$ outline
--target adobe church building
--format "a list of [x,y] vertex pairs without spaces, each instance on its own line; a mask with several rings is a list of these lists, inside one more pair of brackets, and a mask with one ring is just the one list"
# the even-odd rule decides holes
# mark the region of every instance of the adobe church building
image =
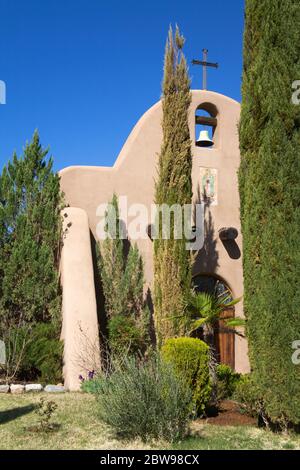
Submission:
[[[97,239],[96,228],[100,218],[97,208],[101,204],[110,202],[114,193],[128,198],[128,206],[138,203],[150,208],[154,200],[154,184],[157,174],[157,163],[162,141],[162,105],[161,100],[147,111],[132,130],[113,167],[71,166],[60,171],[61,184],[68,206],[64,211],[64,244],[61,263],[63,294],[63,330],[62,335],[65,344],[64,365],[65,387],[71,390],[79,389],[79,374],[84,374],[84,369],[97,367],[98,326],[104,306],[96,288],[98,281],[95,266],[95,243]],[[229,289],[233,298],[243,297],[242,249],[237,172],[240,160],[238,133],[238,125],[240,113],[240,104],[228,97],[211,91],[192,91],[192,100],[189,114],[190,134],[192,142],[193,168],[192,173],[194,202],[199,201],[205,206],[205,229],[204,244],[198,255],[193,270],[196,289],[207,291]],[[219,359],[235,368],[239,372],[249,372],[246,340],[240,336],[221,332],[217,335]],[[144,260],[146,285],[151,291],[153,278],[153,241],[147,236],[136,241]],[[204,125],[211,131],[212,146],[203,132],[203,142],[197,141],[199,129]],[[243,316],[242,300],[235,306],[235,316]]]

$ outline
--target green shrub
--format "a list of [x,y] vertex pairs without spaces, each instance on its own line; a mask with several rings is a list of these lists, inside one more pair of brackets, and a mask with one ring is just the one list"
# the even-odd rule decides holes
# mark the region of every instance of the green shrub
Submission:
[[30,334],[30,339],[24,353],[24,357],[21,366],[20,375],[27,380],[30,379],[37,379],[43,383],[56,383],[62,381],[62,369],[63,343],[59,339],[59,334],[58,329],[54,324],[48,323],[39,323],[34,326]]
[[95,378],[88,380],[84,380],[81,384],[81,391],[85,392],[86,393],[96,394],[101,390],[102,382],[103,379],[98,379],[98,377],[95,377]]
[[253,417],[258,417],[263,411],[263,402],[259,393],[259,390],[251,374],[246,374],[241,376],[238,382],[233,396],[234,400],[238,402],[240,406],[241,411]]
[[211,390],[212,390],[209,372],[209,347],[202,341],[198,339],[185,337],[183,338],[168,339],[162,347],[162,356],[165,361],[173,365],[177,374],[182,377],[193,392],[193,398],[197,411],[197,415],[202,415],[205,411],[207,405],[211,397]]
[[109,339],[109,344],[111,349],[113,353],[118,355],[124,352],[136,353],[145,349],[144,334],[143,329],[139,327],[136,320],[133,316],[117,315],[111,318],[108,323]]
[[140,362],[133,358],[126,359],[120,363],[114,366],[114,370],[108,378],[101,377],[97,378],[97,399],[99,406],[100,418],[113,429],[116,434],[126,438],[134,438],[139,437],[144,441],[151,439],[164,439],[172,442],[183,438],[187,431],[189,421],[193,413],[192,393],[185,384],[174,372],[173,368],[163,362],[154,355],[146,362]]
[[243,412],[253,417],[258,418],[258,422],[269,428],[274,430],[287,432],[288,429],[296,429],[291,423],[288,416],[283,411],[279,416],[278,414],[275,421],[273,416],[268,413],[269,397],[268,395],[263,395],[258,384],[257,378],[255,377],[254,373],[241,376],[236,386],[233,398],[239,403],[241,412]]
[[57,410],[58,406],[55,402],[56,401],[48,401],[44,398],[46,397],[41,397],[39,401],[35,410],[35,412],[39,419],[38,420],[38,424],[35,431],[48,432],[55,430],[55,425],[51,421],[52,417],[56,410]]
[[237,373],[229,366],[225,364],[220,364],[216,366],[217,384],[217,393],[218,397],[216,398],[220,401],[232,397],[235,391],[241,376],[241,374]]

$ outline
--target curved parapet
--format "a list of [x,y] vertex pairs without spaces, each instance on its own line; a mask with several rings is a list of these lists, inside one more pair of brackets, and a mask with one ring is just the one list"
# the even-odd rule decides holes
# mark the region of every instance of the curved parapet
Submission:
[[[96,210],[99,205],[108,202],[111,198],[114,192],[119,195],[127,195],[129,202],[144,204],[148,206],[154,201],[154,183],[157,176],[157,163],[162,141],[162,131],[161,127],[162,115],[162,104],[160,100],[144,114],[133,128],[113,166],[109,167],[93,166],[70,166],[60,171],[61,186],[66,197],[66,201],[70,206],[83,208],[87,212],[92,233],[96,236],[97,217]],[[239,159],[238,126],[240,110],[239,103],[223,95],[208,91],[192,91],[192,99],[189,114],[190,135],[192,140],[194,193],[196,193],[196,173],[199,165],[221,167],[228,173],[232,169],[236,170],[239,165]],[[209,151],[196,146],[195,123],[195,114],[198,107],[202,105],[206,108],[208,104],[212,104],[217,111],[216,118],[218,122],[215,134],[216,142],[214,147]]]

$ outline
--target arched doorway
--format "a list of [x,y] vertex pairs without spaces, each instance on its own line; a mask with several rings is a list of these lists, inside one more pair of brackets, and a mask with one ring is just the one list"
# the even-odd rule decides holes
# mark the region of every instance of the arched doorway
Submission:
[[[228,307],[221,315],[222,320],[218,321],[214,329],[214,340],[217,362],[229,365],[233,370],[235,366],[235,337],[234,332],[227,327],[224,321],[227,318],[232,318],[234,315],[234,307]],[[205,292],[214,295],[220,296],[224,295],[224,297],[230,295],[227,301],[228,303],[232,299],[231,292],[225,282],[219,278],[211,275],[200,274],[195,276],[193,279],[194,288],[199,292]]]

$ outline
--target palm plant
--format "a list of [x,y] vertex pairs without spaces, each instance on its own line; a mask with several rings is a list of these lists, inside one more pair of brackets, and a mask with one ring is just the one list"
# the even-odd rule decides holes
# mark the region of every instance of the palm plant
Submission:
[[[209,345],[213,336],[214,327],[221,318],[222,313],[226,310],[235,306],[241,299],[239,298],[233,299],[228,291],[219,295],[202,292],[197,292],[192,289],[188,302],[188,310],[190,313],[190,334],[194,333],[197,329],[203,328],[205,337]],[[232,328],[245,325],[244,319],[232,316],[223,320],[227,327]]]
[[234,328],[238,326],[245,326],[245,320],[241,318],[237,317],[236,318],[232,312],[232,316],[225,319],[222,318],[222,313],[226,310],[233,307],[242,299],[238,298],[233,300],[229,291],[223,292],[219,295],[202,292],[197,292],[193,289],[188,300],[187,310],[190,312],[189,333],[190,335],[201,328],[203,329],[204,340],[208,345],[210,349],[210,356],[209,365],[212,388],[211,404],[216,407],[217,401],[217,391],[218,385],[217,380],[216,369],[217,361],[215,351],[215,343],[214,339],[215,327],[218,321],[222,319],[224,322],[227,332],[236,332]]

